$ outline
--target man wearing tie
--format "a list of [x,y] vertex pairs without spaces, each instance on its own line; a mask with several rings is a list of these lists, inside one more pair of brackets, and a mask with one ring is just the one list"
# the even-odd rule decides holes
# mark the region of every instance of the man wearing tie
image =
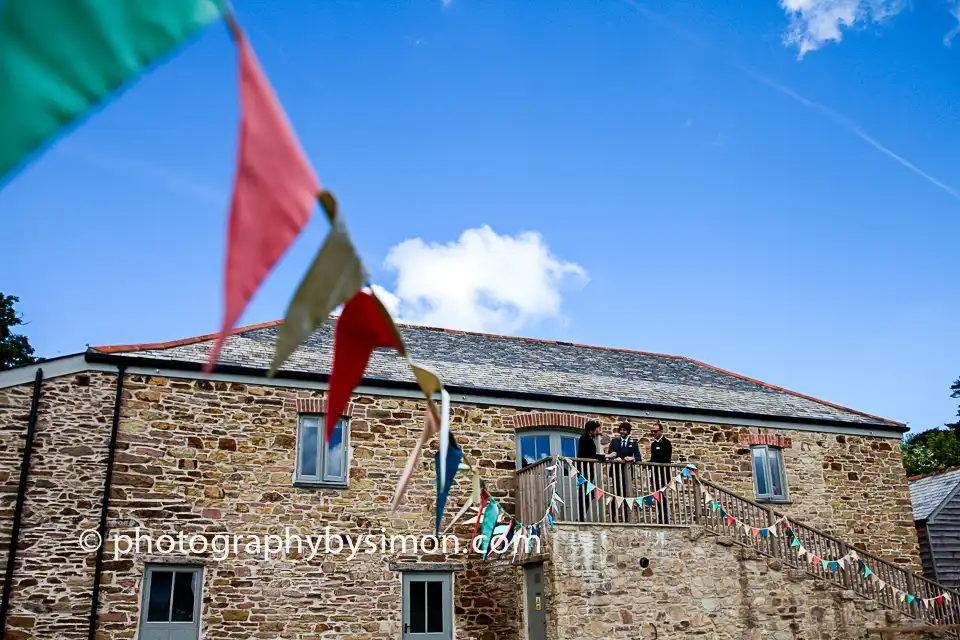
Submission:
[[[668,465],[672,463],[672,446],[670,442],[663,434],[663,429],[660,422],[655,422],[651,429],[651,455],[650,462]],[[670,467],[659,467],[654,470],[653,476],[654,480],[654,490],[661,489],[671,480]],[[668,523],[668,510],[664,499],[657,504],[658,522],[663,525]]]
[[[633,462],[640,462],[642,458],[637,440],[630,437],[632,426],[629,422],[622,422],[619,426],[619,437],[613,438],[610,443],[608,452],[606,457],[617,462],[628,463],[613,469],[615,491],[617,495],[629,498],[635,497],[635,483]],[[624,522],[629,509],[622,514]]]

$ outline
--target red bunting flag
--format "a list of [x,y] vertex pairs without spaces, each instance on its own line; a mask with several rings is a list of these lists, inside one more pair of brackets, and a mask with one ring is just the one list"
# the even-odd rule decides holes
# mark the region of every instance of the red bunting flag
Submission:
[[392,323],[384,313],[378,301],[372,294],[359,290],[345,305],[335,327],[333,364],[329,384],[326,420],[326,441],[328,442],[352,392],[360,382],[374,348],[391,347],[404,354],[404,348]]
[[939,596],[935,598],[936,603],[942,606],[944,602],[944,596],[942,595]]
[[659,503],[661,500],[661,495],[660,491],[657,491],[653,493],[653,497],[655,501]]
[[735,522],[735,518],[733,516],[727,515],[726,517],[728,526],[733,524]]
[[251,298],[272,268],[294,240],[310,217],[319,189],[319,182],[288,121],[283,109],[246,38],[238,28],[233,28],[240,59],[240,79],[241,123],[238,159],[229,219],[225,285],[225,311],[222,329],[205,368],[209,373],[216,362],[229,331],[235,326]]

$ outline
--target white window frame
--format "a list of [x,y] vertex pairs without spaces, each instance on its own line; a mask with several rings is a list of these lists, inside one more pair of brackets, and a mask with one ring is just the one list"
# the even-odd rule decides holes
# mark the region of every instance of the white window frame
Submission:
[[[145,564],[141,586],[141,598],[139,616],[139,628],[138,637],[152,629],[157,630],[164,628],[176,628],[182,631],[193,631],[195,638],[200,638],[201,634],[200,628],[202,613],[203,585],[204,575],[203,567],[196,565],[164,564]],[[155,572],[189,573],[196,575],[196,591],[194,598],[193,620],[189,622],[156,621],[152,622],[148,621],[149,603],[150,594],[152,587],[152,578]],[[171,608],[172,606],[172,590],[171,592]]]
[[[325,427],[325,414],[302,413],[298,415],[294,464],[294,475],[293,482],[295,486],[347,489],[349,484],[351,456],[349,420],[345,417],[341,419],[339,423],[343,433],[342,462],[343,473],[342,477],[334,477],[325,475],[327,449],[323,440],[323,431]],[[318,421],[317,456],[317,474],[303,474],[300,467],[303,425],[304,419],[314,420]]]
[[567,437],[572,438],[575,443],[575,450],[580,436],[583,432],[579,430],[561,427],[546,427],[540,428],[517,430],[515,434],[515,450],[516,468],[519,469],[523,467],[523,461],[521,457],[521,439],[528,436],[541,436],[546,435],[550,436],[550,448],[552,452],[561,452],[561,437]]
[[[768,445],[755,445],[750,447],[751,464],[755,493],[758,502],[773,503],[785,503],[789,501],[789,492],[782,448]],[[783,495],[777,495],[772,492],[774,485],[770,461],[771,455],[776,457],[780,474],[780,485],[783,490]],[[767,493],[761,493],[756,465],[756,455],[757,451],[762,451],[764,462],[764,479],[768,488]]]

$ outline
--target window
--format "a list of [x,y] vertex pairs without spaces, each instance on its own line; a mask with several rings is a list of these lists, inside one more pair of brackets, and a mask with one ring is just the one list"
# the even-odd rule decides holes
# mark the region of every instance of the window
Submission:
[[452,573],[417,572],[403,573],[403,640],[453,640]]
[[781,448],[769,446],[753,446],[751,450],[756,495],[759,500],[783,502],[788,499],[785,474]]
[[557,454],[572,458],[576,457],[579,436],[578,432],[559,430],[536,430],[519,432],[517,439],[517,467],[521,468],[544,458]]
[[202,567],[164,565],[147,565],[145,573],[142,594],[140,640],[198,640],[199,630],[202,576]]
[[328,486],[346,487],[348,483],[348,471],[349,431],[346,421],[342,419],[338,422],[331,437],[330,447],[326,447],[324,441],[325,420],[323,416],[313,415],[301,415],[299,421],[296,457],[295,483]]

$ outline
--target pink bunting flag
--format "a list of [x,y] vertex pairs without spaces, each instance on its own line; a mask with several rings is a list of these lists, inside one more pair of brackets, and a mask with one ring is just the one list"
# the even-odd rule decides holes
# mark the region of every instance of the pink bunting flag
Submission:
[[735,518],[732,516],[728,515],[726,516],[727,524],[728,526],[732,525],[735,521]]
[[752,528],[752,534],[753,538],[755,538],[759,535],[760,531],[760,529],[756,528]]
[[[396,488],[391,508],[391,513],[395,511],[401,501],[414,469],[422,451],[426,446],[429,441],[437,431],[436,421],[429,408],[426,412],[426,419],[425,426],[418,441],[415,445],[399,481]],[[454,521],[462,515],[463,511],[455,517]]]
[[597,498],[601,498],[605,495],[604,491],[598,487],[595,490],[595,494]]
[[254,52],[242,32],[236,30],[235,34],[240,60],[240,102],[241,118],[238,161],[230,209],[225,282],[225,310],[222,328],[205,367],[206,373],[212,371],[230,330],[235,326],[251,298],[272,268],[297,236],[311,215],[320,187],[319,183]]
[[384,314],[378,300],[370,293],[359,291],[345,305],[335,326],[333,363],[329,384],[325,437],[328,442],[352,392],[360,382],[374,348],[391,347],[403,354],[404,350],[392,322]]
[[661,500],[661,495],[660,491],[657,491],[653,493],[653,497],[655,501],[659,503]]

